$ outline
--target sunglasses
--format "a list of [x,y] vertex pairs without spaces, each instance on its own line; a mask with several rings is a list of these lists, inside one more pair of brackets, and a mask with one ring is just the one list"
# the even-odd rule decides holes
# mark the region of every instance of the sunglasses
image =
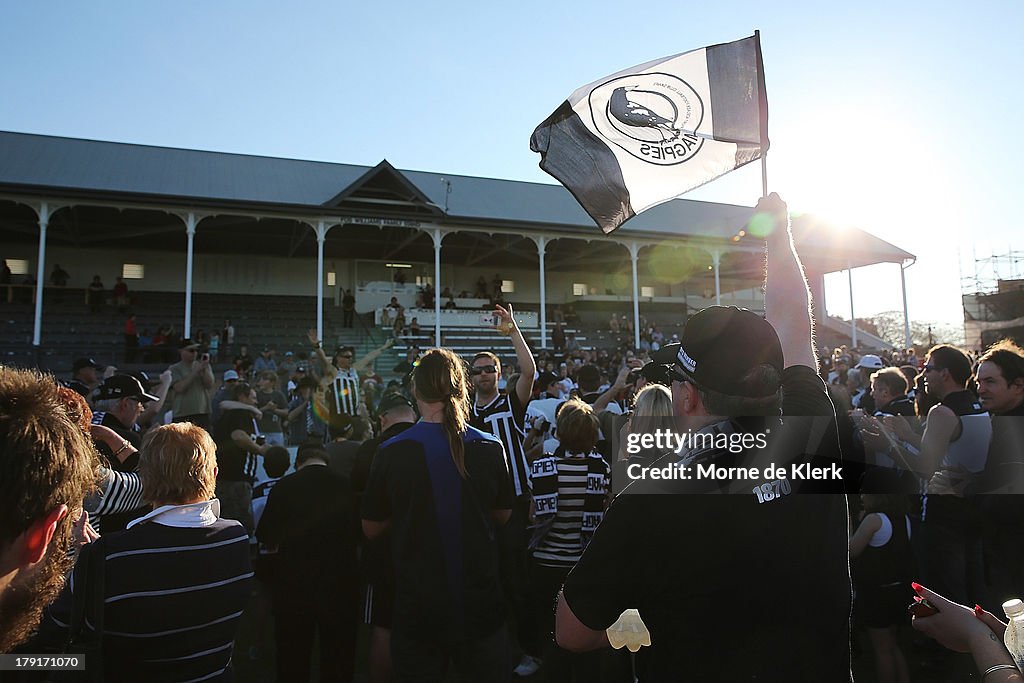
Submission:
[[486,365],[484,366],[477,366],[473,367],[470,371],[470,375],[475,376],[483,374],[493,374],[497,372],[497,367],[494,365]]

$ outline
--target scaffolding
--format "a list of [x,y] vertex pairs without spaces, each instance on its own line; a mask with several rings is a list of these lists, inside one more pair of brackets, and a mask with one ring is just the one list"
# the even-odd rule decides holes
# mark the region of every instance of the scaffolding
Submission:
[[1003,338],[1010,338],[1020,343],[1024,340],[1024,251],[1011,249],[1003,253],[978,258],[976,252],[967,272],[961,267],[961,286],[963,307],[965,340],[968,346],[982,349]]

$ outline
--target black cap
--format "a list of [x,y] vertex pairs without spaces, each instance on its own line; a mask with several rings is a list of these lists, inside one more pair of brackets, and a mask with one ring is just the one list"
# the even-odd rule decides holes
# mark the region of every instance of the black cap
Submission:
[[80,358],[75,360],[72,366],[72,372],[75,373],[84,368],[89,367],[97,369],[101,369],[105,366],[100,365],[90,358]]
[[537,382],[538,387],[542,391],[546,391],[547,389],[552,383],[560,381],[561,378],[557,375],[553,373],[545,371],[546,372],[541,373]]
[[122,374],[117,374],[108,378],[96,389],[95,400],[103,400],[127,398],[137,398],[140,402],[157,401],[159,397],[146,393],[138,379],[130,375]]
[[646,379],[646,382],[660,384],[667,387],[671,387],[671,380],[669,376],[667,366],[651,361],[639,368],[639,374]]
[[742,380],[754,368],[764,364],[774,367],[781,377],[784,367],[784,357],[780,341],[773,326],[759,315],[749,310],[735,307],[712,306],[704,309],[690,318],[687,322],[680,342],[665,345],[651,356],[654,362],[670,366],[676,366],[700,386],[726,395],[759,398],[770,396],[778,390],[778,385],[771,389],[763,388],[755,396]]
[[377,415],[381,416],[394,409],[403,407],[415,410],[410,400],[400,393],[394,391],[384,395],[381,399],[377,407]]

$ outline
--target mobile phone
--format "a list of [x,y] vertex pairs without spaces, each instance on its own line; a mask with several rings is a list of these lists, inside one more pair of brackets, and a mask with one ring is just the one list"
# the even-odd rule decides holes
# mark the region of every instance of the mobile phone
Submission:
[[920,618],[931,616],[939,612],[937,608],[926,599],[921,598],[908,607],[908,611],[912,616]]

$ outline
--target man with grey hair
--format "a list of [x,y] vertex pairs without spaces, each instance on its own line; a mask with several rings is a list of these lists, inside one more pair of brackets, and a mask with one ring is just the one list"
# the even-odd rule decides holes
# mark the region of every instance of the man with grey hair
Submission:
[[142,438],[136,426],[138,418],[143,414],[147,403],[161,400],[158,396],[146,392],[138,379],[130,375],[116,374],[106,379],[98,388],[94,397],[95,409],[93,415],[92,423],[109,427],[138,450],[141,446]]

